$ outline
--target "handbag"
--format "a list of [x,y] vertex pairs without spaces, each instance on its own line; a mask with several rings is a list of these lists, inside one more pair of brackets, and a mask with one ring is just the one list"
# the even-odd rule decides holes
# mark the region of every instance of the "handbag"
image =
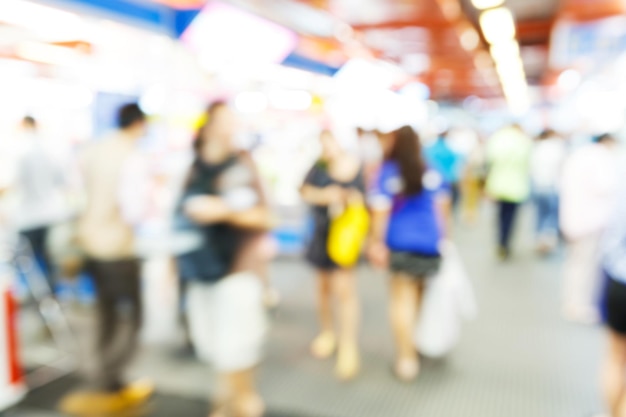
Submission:
[[185,202],[190,198],[200,195],[216,195],[216,183],[220,175],[228,168],[237,162],[237,158],[232,158],[224,163],[217,166],[206,166],[197,161],[194,167],[195,171],[184,192],[175,210],[173,222],[177,244],[183,246],[178,248],[176,256],[176,263],[180,279],[210,283],[215,282],[227,275],[231,267],[240,235],[235,229],[230,226],[223,224],[205,226],[197,224],[187,217],[184,211]]
[[179,277],[184,280],[212,283],[217,281],[228,274],[232,261],[234,240],[233,231],[226,226],[204,226],[193,223],[183,212],[181,204],[175,215],[174,226],[178,236],[177,240],[185,240],[187,247],[177,253],[176,261]]
[[355,265],[358,260],[370,226],[370,217],[368,211],[363,203],[350,203],[342,213],[331,221],[327,244],[328,254],[331,259],[341,267],[350,267]]

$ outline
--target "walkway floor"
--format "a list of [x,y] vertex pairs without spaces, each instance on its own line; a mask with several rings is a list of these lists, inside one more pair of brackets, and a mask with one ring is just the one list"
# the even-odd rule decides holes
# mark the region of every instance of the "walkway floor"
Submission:
[[[560,258],[539,260],[534,257],[528,233],[519,235],[519,249],[511,263],[502,264],[494,259],[491,227],[486,223],[478,226],[457,231],[456,238],[469,273],[474,283],[480,307],[479,319],[465,326],[462,339],[456,350],[445,360],[425,362],[423,372],[416,384],[405,385],[396,382],[390,372],[392,346],[386,311],[386,277],[365,268],[361,269],[359,282],[363,306],[362,342],[364,367],[361,377],[353,383],[339,383],[333,377],[333,362],[313,360],[308,353],[308,344],[316,332],[313,273],[298,261],[279,261],[274,268],[275,281],[283,296],[283,302],[274,320],[267,358],[261,369],[260,382],[261,390],[271,409],[285,416],[356,417],[587,417],[602,409],[597,386],[599,361],[603,349],[601,329],[578,326],[564,322],[559,316]],[[157,349],[148,349],[135,366],[134,373],[153,377],[162,393],[186,399],[195,404],[214,388],[209,381],[210,371],[193,361],[177,360]],[[34,414],[31,410],[16,416],[51,417],[55,414]],[[196,407],[187,414],[176,414],[176,417],[200,417]],[[531,229],[526,218],[519,230]]]

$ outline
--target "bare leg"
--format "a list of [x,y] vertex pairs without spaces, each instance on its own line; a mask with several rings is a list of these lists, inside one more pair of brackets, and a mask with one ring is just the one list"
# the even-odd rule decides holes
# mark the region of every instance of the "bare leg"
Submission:
[[320,333],[313,342],[311,347],[311,351],[314,356],[323,359],[330,357],[334,353],[336,346],[336,338],[334,328],[332,301],[332,287],[331,276],[329,272],[319,271],[317,280],[318,288],[317,303],[318,301],[318,315],[320,326]]
[[360,364],[358,344],[358,333],[360,317],[359,305],[356,284],[356,278],[353,270],[338,270],[332,275],[333,292],[337,300],[339,312],[339,347],[336,372],[339,377],[346,380],[354,378],[357,374],[359,370]]
[[396,345],[396,363],[395,370],[398,377],[403,380],[410,381],[416,377],[419,371],[419,357],[414,342],[413,335],[417,319],[422,296],[422,284],[414,278],[403,274],[397,274],[391,278],[390,293],[390,313],[391,325]]
[[242,371],[223,374],[219,375],[219,382],[221,386],[220,396],[216,402],[215,410],[209,417],[261,417],[264,413],[265,407],[263,402],[255,387],[255,375],[254,368]]
[[611,332],[609,335],[609,349],[605,363],[603,373],[603,383],[606,398],[610,407],[611,417],[626,417],[626,336],[621,335]]

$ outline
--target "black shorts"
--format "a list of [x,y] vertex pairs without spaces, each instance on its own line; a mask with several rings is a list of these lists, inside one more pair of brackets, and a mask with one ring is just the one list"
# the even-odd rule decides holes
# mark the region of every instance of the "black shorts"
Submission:
[[626,284],[609,278],[605,295],[606,321],[610,329],[619,334],[626,336]]
[[393,273],[402,273],[421,280],[437,275],[441,266],[442,260],[440,256],[429,256],[406,252],[392,252],[390,259],[390,268]]

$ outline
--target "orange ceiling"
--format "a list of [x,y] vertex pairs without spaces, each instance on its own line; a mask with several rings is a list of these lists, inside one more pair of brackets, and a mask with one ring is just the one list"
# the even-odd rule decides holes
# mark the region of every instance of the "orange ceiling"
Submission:
[[583,21],[598,19],[620,14],[626,14],[626,3],[622,0],[562,0],[560,15],[565,18]]
[[[361,35],[361,39],[367,46],[378,50],[380,56],[403,64],[403,57],[419,55],[427,56],[430,64],[426,70],[416,75],[416,78],[428,84],[435,98],[442,99],[448,98],[453,99],[471,95],[492,96],[501,93],[496,83],[490,82],[475,66],[474,51],[463,49],[460,38],[465,30],[471,30],[473,26],[462,13],[459,0],[371,0],[366,3],[360,2],[362,8],[353,7],[356,0],[329,0],[312,2],[303,0],[309,4],[322,7],[349,24]],[[483,49],[478,39],[475,51]]]

